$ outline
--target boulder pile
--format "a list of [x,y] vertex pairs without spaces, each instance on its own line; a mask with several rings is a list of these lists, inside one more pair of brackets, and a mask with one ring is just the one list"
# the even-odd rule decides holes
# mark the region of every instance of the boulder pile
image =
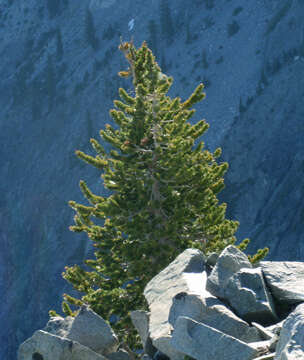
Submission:
[[[249,262],[247,256],[234,246],[229,246],[218,256],[214,254],[207,257],[197,249],[187,249],[147,284],[144,294],[149,305],[149,312],[138,310],[131,312],[132,321],[140,335],[144,350],[143,359],[182,360],[190,359],[205,360],[285,360],[304,359],[304,262],[280,262],[262,261],[255,267]],[[36,331],[33,336],[20,345],[18,353],[18,360],[107,360],[131,360],[130,354],[119,348],[118,339],[108,324],[88,307],[83,305],[77,317],[52,317],[44,329]]]

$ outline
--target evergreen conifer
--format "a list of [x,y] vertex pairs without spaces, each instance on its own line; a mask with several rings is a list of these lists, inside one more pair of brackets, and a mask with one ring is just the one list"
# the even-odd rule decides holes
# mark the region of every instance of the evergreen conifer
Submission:
[[[128,315],[129,310],[147,309],[143,294],[144,288],[148,281],[187,248],[198,248],[206,253],[219,252],[228,245],[236,242],[235,233],[240,223],[225,218],[226,203],[219,204],[217,195],[224,187],[223,177],[229,164],[216,162],[221,153],[220,147],[213,152],[204,149],[204,142],[199,139],[209,127],[204,119],[192,125],[189,121],[196,111],[191,108],[205,97],[204,84],[199,84],[186,102],[177,97],[173,99],[166,95],[173,82],[172,78],[163,74],[146,42],[137,50],[132,43],[126,42],[119,45],[129,63],[129,69],[118,74],[123,77],[132,76],[135,93],[133,97],[122,88],[118,89],[121,100],[114,100],[115,109],[109,111],[117,126],[107,125],[100,133],[103,142],[112,145],[109,151],[95,139],[90,140],[97,156],[91,156],[76,150],[77,157],[101,170],[104,187],[112,193],[107,197],[94,194],[83,180],[79,186],[90,205],[83,205],[70,200],[70,206],[75,210],[74,225],[69,228],[75,232],[86,232],[96,249],[95,258],[84,262],[92,271],[85,270],[79,266],[66,267],[63,275],[82,295],[80,299],[64,294],[63,310],[66,315],[74,315],[68,304],[77,306],[86,303],[106,320],[111,321],[116,317],[116,322],[112,326],[126,347],[135,348],[139,342]],[[264,256],[267,249],[259,252],[255,260]],[[240,247],[245,247],[249,240],[245,238]],[[97,225],[93,218],[101,220],[103,225]]]

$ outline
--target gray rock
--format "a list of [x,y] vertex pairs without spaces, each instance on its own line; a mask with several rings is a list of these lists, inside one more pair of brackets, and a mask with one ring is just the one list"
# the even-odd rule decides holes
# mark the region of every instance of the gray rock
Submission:
[[224,290],[230,277],[234,275],[238,271],[242,268],[253,268],[247,257],[244,253],[234,246],[230,245],[223,250],[218,259],[216,264],[208,278],[206,288],[212,295],[222,298],[225,297]]
[[[163,335],[159,336],[153,340],[153,344],[157,349],[161,349],[161,353],[165,354],[169,359],[180,360],[184,360],[184,354],[178,351],[173,347],[172,346],[171,341],[172,337],[170,332],[170,335]],[[153,357],[153,359],[158,360],[159,356],[155,357]]]
[[275,353],[270,353],[272,354],[268,354],[260,356],[256,358],[253,359],[255,360],[273,360],[275,356]]
[[263,340],[265,341],[253,342],[249,344],[249,345],[257,350],[259,356],[262,355],[263,355],[269,352],[269,348],[271,343],[271,340]]
[[149,330],[153,345],[162,352],[175,360],[183,359],[184,356],[171,347],[171,333],[173,328],[168,321],[169,313],[174,296],[179,293],[184,292],[188,292],[198,294],[203,294],[205,290],[206,277],[205,268],[205,258],[202,252],[196,249],[187,249],[181,254],[170,264],[150,281],[145,288],[144,293],[150,309],[150,317]]
[[179,317],[177,320],[171,343],[177,350],[186,354],[198,360],[208,360],[212,359],[231,360],[250,360],[255,358],[258,354],[257,349],[237,339],[223,333],[209,326],[186,317]]
[[269,330],[263,326],[257,323],[253,322],[251,322],[251,325],[256,328],[259,332],[263,339],[268,340],[272,338],[274,334]]
[[279,338],[279,336],[275,334],[270,341],[269,348],[270,351],[274,351],[275,353],[277,345]]
[[261,269],[257,268],[252,269],[248,268],[241,269],[230,278],[224,290],[225,298],[229,303],[236,313],[238,315],[243,319],[250,322],[255,321],[263,324],[268,325],[278,320],[276,315],[272,297],[267,288],[264,281]]
[[21,344],[18,351],[18,360],[32,360],[34,359],[53,360],[106,360],[106,358],[87,347],[75,341],[61,337],[55,335],[38,329],[33,336]]
[[90,348],[98,353],[105,354],[111,353],[116,351],[118,347],[118,339],[113,331],[106,321],[87,306],[83,305],[80,310],[78,314],[75,318],[67,335],[67,337],[80,343]]
[[105,320],[84,304],[75,318],[71,317],[61,318],[56,317],[49,320],[44,330],[56,335],[76,341],[83,345],[88,347],[94,351],[101,354],[108,354],[116,351],[118,346],[118,339],[109,325],[105,321]]
[[265,277],[266,284],[269,286],[274,297],[280,302],[291,304],[299,303],[304,301],[304,262],[289,262],[291,261],[282,262],[262,261],[260,264],[262,270]]
[[149,313],[145,311],[141,310],[135,310],[137,311],[132,311],[130,314],[132,322],[138,332],[140,336],[143,347],[144,352],[148,355],[152,357],[153,357],[154,354],[156,350],[152,344],[152,341],[149,335]]
[[256,342],[262,340],[257,329],[251,327],[244,321],[238,317],[230,310],[218,299],[210,294],[204,296],[184,293],[180,293],[174,297],[169,316],[169,322],[175,327],[177,319],[181,316],[188,317],[198,322],[203,323],[233,337],[245,342]]
[[144,354],[142,358],[142,360],[151,360],[153,359],[146,354]]
[[207,265],[212,266],[212,267],[215,266],[216,263],[218,259],[219,255],[218,253],[212,253],[210,254],[209,254],[206,261]]
[[50,318],[46,325],[42,330],[61,337],[68,338],[67,334],[69,333],[70,329],[75,318],[70,316],[65,317],[65,318],[58,316],[59,317],[54,317]]
[[111,353],[112,354],[107,354],[107,359],[112,360],[131,360],[130,356],[129,356],[128,352],[122,349],[119,350],[119,351]]
[[153,357],[153,360],[170,360],[170,358],[166,355],[160,351],[158,350]]
[[271,325],[267,327],[266,326],[266,330],[271,332],[271,333],[276,335],[280,335],[280,332],[282,328],[283,324],[285,320],[285,319],[275,324]]
[[277,344],[276,351],[275,360],[299,360],[304,359],[304,303],[297,306],[293,312],[287,317],[283,324],[279,340]]

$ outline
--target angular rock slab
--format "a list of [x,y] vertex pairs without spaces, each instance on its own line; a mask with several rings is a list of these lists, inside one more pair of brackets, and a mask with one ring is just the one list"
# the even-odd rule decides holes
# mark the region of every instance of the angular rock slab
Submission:
[[148,355],[152,357],[156,351],[156,350],[152,344],[152,341],[149,334],[149,316],[150,314],[146,311],[140,310],[136,310],[130,312],[131,320],[132,322],[140,336],[143,347],[144,352]]
[[256,328],[259,332],[261,336],[264,340],[268,340],[273,338],[274,334],[266,328],[259,324],[254,322],[252,322],[251,325]]
[[149,305],[150,311],[149,333],[154,346],[170,358],[176,360],[180,360],[184,359],[184,355],[175,350],[171,345],[171,333],[173,328],[168,321],[169,313],[174,296],[181,292],[187,292],[199,294],[203,294],[205,291],[206,273],[204,272],[205,268],[205,258],[203,253],[196,249],[187,249],[182,253],[170,264],[150,281],[145,288],[144,293],[146,299]]
[[300,302],[304,302],[304,262],[289,262],[263,261],[259,263],[265,278],[266,283],[271,290],[272,294],[277,301],[290,304],[295,304]]
[[254,359],[255,360],[273,360],[275,356],[275,353],[270,353],[272,354],[263,355],[259,357]]
[[51,334],[42,330],[37,330],[34,335],[19,346],[18,353],[18,360],[31,360],[35,359],[52,360],[107,360],[106,358],[90,349],[74,341]]
[[254,342],[250,343],[249,345],[254,348],[258,351],[259,356],[264,354],[269,353],[269,347],[271,343],[271,340],[262,340],[264,341]]
[[225,298],[224,290],[230,277],[243,268],[252,268],[252,266],[248,259],[246,255],[233,245],[230,245],[224,249],[218,258],[217,262],[208,278],[206,288],[207,292],[208,291],[213,295],[220,298]]
[[107,359],[110,360],[131,360],[131,359],[127,351],[120,349],[119,351],[109,354],[107,354]]
[[175,327],[177,319],[181,316],[188,317],[196,321],[207,325],[247,343],[252,342],[256,342],[262,340],[257,329],[249,326],[246,322],[239,318],[231,311],[218,299],[210,294],[203,296],[194,294],[180,293],[174,297],[169,316],[169,322]]
[[112,329],[108,324],[102,317],[97,314],[87,306],[83,305],[80,310],[78,314],[75,318],[67,335],[67,337],[80,343],[90,348],[98,353],[105,354],[111,353],[117,350],[119,343],[118,339]]
[[284,322],[285,320],[285,319],[277,323],[270,326],[266,327],[266,330],[270,332],[275,335],[278,335],[279,336]]
[[304,304],[299,304],[295,309],[286,319],[283,324],[283,326],[280,333],[280,337],[276,347],[276,351],[275,360],[300,360],[304,359]]
[[116,351],[118,347],[118,339],[111,328],[106,321],[87,306],[86,305],[82,305],[78,314],[76,317],[72,317],[60,318],[56,317],[49,320],[44,330],[56,335],[76,341],[83,345],[88,347],[97,353],[105,355]]
[[230,305],[234,309],[235,313],[243,319],[249,322],[253,321],[268,325],[278,320],[275,310],[272,297],[267,288],[264,281],[261,269],[259,268],[242,268],[230,278],[224,290],[224,298]]
[[75,318],[71,317],[61,318],[59,317],[51,318],[44,329],[45,330],[55,335],[74,340],[100,354],[108,354],[116,351],[118,347],[118,339],[111,328],[102,317],[97,314],[87,306],[83,305]]
[[177,320],[171,343],[175,349],[188,355],[197,360],[209,360],[213,359],[228,360],[251,360],[257,357],[258,353],[257,349],[237,339],[223,333],[207,325],[195,321],[186,317],[179,317]]

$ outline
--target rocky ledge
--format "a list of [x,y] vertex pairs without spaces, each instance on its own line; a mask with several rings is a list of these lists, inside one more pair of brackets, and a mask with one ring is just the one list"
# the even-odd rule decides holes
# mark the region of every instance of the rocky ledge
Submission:
[[[144,293],[149,305],[150,312],[139,310],[131,312],[132,322],[140,334],[144,351],[142,359],[163,359],[182,360],[186,359],[209,360],[287,360],[304,359],[304,262],[277,262],[263,261],[257,266],[253,266],[248,260],[246,255],[233,246],[228,246],[218,257],[214,254],[208,257],[197,249],[187,249],[147,284]],[[131,360],[129,354],[121,349],[116,335],[106,321],[96,314],[88,306],[83,306],[76,317],[57,317],[51,318],[44,329],[36,331],[33,336],[20,345],[18,352],[18,360],[107,360]]]

